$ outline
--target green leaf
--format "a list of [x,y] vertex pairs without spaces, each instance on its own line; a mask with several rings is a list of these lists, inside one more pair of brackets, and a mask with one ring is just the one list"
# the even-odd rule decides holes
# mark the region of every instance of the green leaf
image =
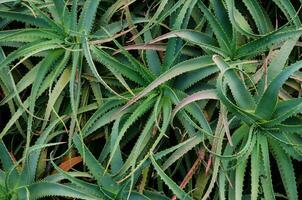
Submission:
[[[58,80],[55,86],[49,95],[49,99],[47,104],[45,112],[44,117],[45,120],[48,120],[55,104],[57,100],[68,83],[70,79],[71,72],[70,68],[66,68]],[[57,67],[59,68],[63,67],[62,68],[66,65],[68,60],[69,60],[69,53],[66,53],[64,57],[61,62]],[[47,121],[46,121],[42,124],[43,128],[41,129],[44,129],[47,123]]]
[[[15,164],[12,158],[3,141],[1,139],[0,144],[0,158],[3,168],[5,171],[9,171],[12,170],[12,176],[17,177],[18,173],[17,173],[16,169],[12,169],[15,168]],[[14,180],[16,180],[15,178]]]
[[181,109],[187,105],[191,103],[199,100],[212,99],[218,99],[215,90],[205,90],[198,92],[194,93],[191,95],[185,98],[180,102],[177,104],[173,111],[172,118],[173,119],[177,112]]
[[[123,166],[123,162],[121,152],[119,144],[114,154],[113,155],[112,160],[110,164],[111,164],[111,169],[113,174],[119,173],[118,172],[121,168]],[[110,137],[110,145],[111,149],[113,149],[119,134],[119,131],[120,119],[119,117],[114,123]]]
[[0,69],[10,64],[17,59],[24,57],[21,61],[17,62],[20,64],[22,60],[24,60],[29,57],[41,52],[52,49],[56,49],[59,48],[60,40],[52,40],[46,41],[39,40],[32,42],[25,45],[21,47],[14,51],[5,58],[0,64]]
[[281,177],[284,186],[289,200],[298,200],[298,194],[297,185],[295,177],[293,165],[290,158],[289,157],[279,145],[274,141],[270,141],[270,145],[272,148],[273,154],[275,159],[276,159]]
[[286,17],[289,21],[293,21],[296,27],[300,27],[301,26],[301,22],[299,18],[298,16],[297,18],[297,10],[296,12],[295,8],[291,2],[292,1],[286,0],[273,0],[278,7],[282,10]]
[[36,17],[22,13],[18,12],[8,11],[0,11],[0,17],[3,18],[11,20],[13,20],[30,24],[40,27],[48,27],[49,29],[49,25],[46,21],[39,17]]
[[241,79],[240,80],[238,76],[235,72],[235,70],[231,69],[229,65],[218,56],[213,56],[213,60],[216,64],[225,78],[228,83],[228,84],[235,99],[239,106],[243,108],[243,109],[252,110],[254,109],[255,105],[254,98],[253,100],[252,96]]
[[84,159],[85,164],[93,176],[96,180],[99,186],[103,188],[108,191],[115,193],[116,192],[120,189],[120,187],[112,178],[108,173],[105,173],[105,168],[97,161],[93,155],[82,141],[79,135],[77,133],[73,138],[73,142],[78,151],[85,160]]
[[[179,8],[178,13],[175,17],[176,18],[171,18],[171,23],[172,30],[176,30],[187,27],[190,15],[194,7],[197,2],[196,0],[186,0],[188,1],[184,1],[183,6]],[[176,39],[170,39],[168,42],[165,56],[163,62],[162,71],[165,71],[170,68],[177,59],[178,59],[179,53],[178,49],[181,48],[182,42]],[[171,17],[174,15],[172,13]]]
[[154,43],[159,42],[163,40],[171,38],[178,37],[192,43],[197,45],[204,49],[209,50],[213,52],[223,56],[227,56],[228,54],[226,51],[216,46],[216,43],[214,39],[208,35],[204,33],[190,30],[178,30],[163,35],[156,38],[150,42],[151,44]]
[[251,57],[261,53],[268,50],[268,48],[272,47],[274,45],[279,44],[287,40],[297,37],[301,36],[302,32],[300,28],[295,30],[283,31],[278,32],[274,32],[265,36],[261,37],[258,39],[252,41],[238,48],[235,56],[234,59],[246,57]]
[[57,196],[73,198],[79,199],[90,200],[97,200],[98,198],[93,196],[80,188],[72,186],[67,186],[62,184],[54,183],[40,182],[38,182],[33,184],[28,187],[28,190],[30,194],[30,199],[36,200],[37,199],[44,198],[50,196]]
[[244,177],[245,169],[246,171],[247,160],[245,160],[239,164],[236,168],[235,177],[235,199],[237,200],[241,200],[242,198],[243,189]]
[[[124,102],[120,100],[111,100],[106,102],[99,107],[85,124],[83,128],[82,127],[82,132],[83,136],[87,136],[93,132],[94,131],[113,120],[110,117],[113,112],[115,112],[115,110],[110,112],[111,113],[104,118],[101,117],[103,116],[111,110],[120,105]],[[105,121],[107,122],[103,122],[103,120]]]
[[183,91],[188,89],[195,84],[202,80],[219,71],[219,69],[215,66],[211,66],[213,67],[204,68],[190,72],[187,73],[179,76],[176,79],[174,83],[174,87],[175,87],[178,89]]
[[87,33],[85,34],[90,34],[93,24],[95,16],[97,12],[98,6],[100,2],[100,0],[88,0],[90,1],[85,1],[85,3],[84,3],[80,17],[79,24],[79,31],[84,31]]
[[69,172],[66,172],[59,167],[54,163],[52,159],[51,158],[51,162],[55,169],[60,173],[67,179],[73,183],[74,184],[84,189],[87,193],[96,197],[103,198],[114,199],[105,193],[106,192],[97,186],[97,185],[86,182],[82,180],[78,179],[70,174]]
[[183,146],[179,148],[173,153],[171,155],[164,163],[162,167],[162,170],[165,171],[167,169],[174,163],[182,157],[189,151],[191,150],[199,144],[202,143],[200,142],[202,141],[197,139],[189,143],[185,146]]
[[143,97],[162,84],[175,77],[186,72],[193,71],[201,68],[205,68],[211,66],[213,63],[210,58],[211,57],[205,56],[188,60],[180,63],[176,65],[167,71],[162,74],[155,80],[151,83],[142,91],[134,97],[124,106],[120,109],[123,110],[125,109]]
[[273,30],[273,26],[270,20],[268,15],[265,11],[261,5],[258,1],[259,0],[243,0],[244,3],[251,14],[255,22],[257,27],[260,34],[263,34],[271,32]]
[[50,28],[54,30],[60,34],[64,35],[64,32],[63,27],[56,23],[57,22],[53,20],[46,14],[31,2],[29,2],[29,4],[32,8],[33,11],[39,15],[37,16],[39,16],[48,23],[49,27]]
[[15,41],[18,42],[32,42],[41,39],[50,39],[48,40],[55,39],[64,39],[59,35],[55,33],[50,29],[44,29],[42,28],[38,29],[28,28],[26,29],[21,29],[9,30],[1,31],[0,34],[0,41],[3,42]]
[[[38,148],[38,149],[32,151],[29,156],[24,159],[26,159],[24,168],[21,174],[21,177],[23,177],[21,181],[24,184],[28,184],[34,182],[35,179],[37,174],[37,170],[39,159],[41,154],[42,148]],[[42,146],[46,144],[49,136],[52,132],[53,130],[62,119],[59,119],[55,120],[51,123],[49,125],[40,136],[36,142],[35,145],[38,146]]]
[[231,47],[230,42],[231,38],[229,38],[219,21],[216,18],[209,10],[204,4],[202,1],[198,1],[198,4],[197,4],[199,8],[204,14],[210,24],[217,39],[221,48],[229,54],[231,53]]
[[189,195],[184,192],[170,177],[168,177],[156,162],[153,155],[151,153],[150,158],[152,163],[157,172],[161,178],[173,192],[179,199],[187,200],[192,199]]
[[[134,122],[151,108],[154,104],[155,98],[154,100],[154,95],[150,95],[147,99],[142,102],[129,117],[121,128],[121,129],[119,132],[119,134],[114,144],[111,149],[110,157],[109,162],[113,159],[113,157],[117,150],[119,145],[127,130]],[[153,123],[153,120],[150,121]],[[147,128],[147,132],[148,134],[148,130]]]
[[121,73],[124,76],[135,82],[140,84],[141,85],[145,85],[146,83],[146,78],[145,80],[143,76],[140,76],[139,72],[135,69],[130,68],[129,66],[122,63],[117,60],[113,57],[111,56],[103,50],[98,48],[94,46],[91,46],[91,50],[92,52],[95,56],[97,61],[98,61],[105,65],[109,70],[113,72],[117,71]]
[[[45,58],[43,60],[41,64],[43,67],[39,68],[38,72],[36,73],[40,76],[36,76],[35,82],[34,82],[31,90],[29,106],[29,111],[30,113],[34,113],[36,100],[38,96],[39,90],[43,81],[45,78],[45,76],[50,69],[51,67],[57,59],[61,56],[62,56],[63,51],[59,49],[52,52]],[[32,133],[33,117],[31,114],[28,118],[27,125],[27,144],[25,150],[25,154],[26,156],[29,145],[30,141],[30,137]]]
[[242,34],[251,37],[255,37],[255,36],[250,26],[246,20],[240,12],[236,9],[234,0],[227,0],[225,1],[228,12],[229,17],[232,24],[234,28]]
[[133,146],[134,146],[131,151],[125,163],[119,171],[119,174],[122,175],[132,166],[136,166],[135,165],[139,156],[142,155],[142,151],[143,153],[146,146],[147,146],[150,139],[151,139],[152,133],[152,128],[154,125],[156,118],[158,117],[155,112],[158,106],[156,105],[155,104],[154,109],[146,123],[137,140]]
[[257,142],[256,146],[253,150],[251,156],[251,200],[256,200],[258,199],[259,187],[260,169],[261,165],[261,159],[259,142]]
[[[156,51],[152,50],[146,50],[146,57],[148,64],[148,65],[150,69],[155,75],[159,75],[160,74],[160,70],[161,64],[160,59]],[[152,35],[150,31],[146,31],[144,34],[144,39],[146,43],[151,41],[152,39]]]
[[291,99],[277,104],[276,108],[272,117],[272,120],[270,120],[266,123],[263,123],[267,126],[270,126],[277,125],[287,119],[294,116],[296,114],[298,114],[302,112],[302,99],[300,98],[294,98],[296,99]]
[[91,71],[93,74],[102,85],[111,92],[117,96],[124,98],[121,96],[108,85],[102,78],[99,74],[96,68],[91,55],[89,47],[87,38],[85,37],[84,41],[83,41],[82,45],[84,52],[85,57],[87,61]]
[[255,113],[265,119],[270,119],[276,107],[277,102],[278,98],[278,94],[281,88],[284,83],[293,73],[301,68],[302,68],[302,64],[301,66],[302,61],[299,61],[295,63],[286,68],[271,82],[266,90],[262,96],[257,106]]
[[265,199],[275,199],[275,196],[273,188],[271,174],[270,167],[269,152],[267,139],[263,134],[265,133],[260,132],[258,136],[258,140],[260,145],[262,162],[262,166],[261,170],[264,176],[262,178],[261,176],[261,181]]

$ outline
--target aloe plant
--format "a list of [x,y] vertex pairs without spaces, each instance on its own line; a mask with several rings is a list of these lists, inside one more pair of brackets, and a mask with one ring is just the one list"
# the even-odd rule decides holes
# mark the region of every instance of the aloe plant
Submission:
[[[223,156],[227,157],[234,152],[235,156],[228,160],[222,161],[224,170],[222,170],[219,180],[221,198],[225,197],[225,186],[226,180],[225,176],[227,174],[228,169],[234,168],[235,172],[230,175],[230,181],[234,183],[234,188],[229,191],[229,198],[242,199],[243,178],[249,156],[251,160],[251,199],[257,199],[259,192],[259,184],[263,189],[264,198],[275,199],[276,194],[273,189],[270,168],[270,154],[273,156],[277,163],[286,192],[288,199],[298,199],[295,176],[291,158],[300,159],[299,152],[301,148],[299,142],[300,138],[299,134],[300,130],[299,117],[295,119],[295,115],[300,113],[301,102],[300,97],[282,101],[278,100],[278,95],[281,88],[284,83],[293,73],[301,68],[299,61],[287,67],[271,81],[261,96],[253,101],[251,94],[247,91],[242,83],[237,82],[238,78],[234,76],[231,68],[218,57],[213,57],[214,61],[219,67],[222,72],[217,81],[217,94],[228,110],[234,114],[234,116],[243,122],[237,122],[240,127],[235,131],[233,137],[237,146],[233,146],[227,145]],[[236,104],[226,96],[224,84],[228,84],[236,101]],[[240,90],[245,91],[246,95],[242,92],[239,97],[235,98],[235,94]],[[226,79],[225,83],[223,83],[223,78],[224,74]]]
[[295,169],[299,167],[301,159],[300,116],[301,108],[300,37],[302,33],[298,7],[294,2],[286,0],[261,1],[253,0],[214,0],[208,1],[186,0],[130,1],[68,0],[5,0],[0,2],[0,113],[1,117],[0,148],[0,199],[41,199],[46,198],[105,199],[272,199],[280,198],[299,199],[300,177],[295,175]]

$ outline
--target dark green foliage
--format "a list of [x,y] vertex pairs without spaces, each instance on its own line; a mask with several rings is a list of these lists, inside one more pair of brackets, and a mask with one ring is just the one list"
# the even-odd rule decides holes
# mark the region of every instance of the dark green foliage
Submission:
[[296,176],[302,160],[302,123],[301,74],[302,62],[300,58],[301,45],[299,39],[302,34],[298,1],[278,0],[267,1],[249,0],[212,0],[208,1],[190,0],[125,1],[75,0],[5,0],[0,2],[0,186],[0,199],[128,199],[132,200],[203,199],[284,199],[297,200],[301,195],[301,176]]

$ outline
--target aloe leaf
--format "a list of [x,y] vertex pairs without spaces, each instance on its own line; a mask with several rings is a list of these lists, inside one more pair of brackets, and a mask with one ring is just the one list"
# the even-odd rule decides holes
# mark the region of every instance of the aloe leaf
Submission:
[[[168,98],[162,97],[164,98],[158,98],[156,103],[155,104],[154,109],[152,114],[153,116],[149,118],[148,123],[145,127],[142,134],[140,135],[147,134],[148,134],[148,130],[150,129],[150,125],[153,125],[154,120],[155,121],[155,125],[157,128],[159,132],[159,134],[155,141],[152,144],[151,148],[148,150],[153,151],[154,151],[159,144],[163,137],[166,136],[166,132],[168,128],[171,117],[172,106],[170,101]],[[155,116],[160,109],[162,109],[162,125],[160,128],[156,118],[160,116]],[[146,154],[144,157],[136,167],[135,169],[137,169],[145,163],[149,157],[149,154]],[[139,144],[137,143],[135,148],[133,148],[132,152],[138,151],[139,152],[140,151],[135,149],[143,148],[145,147],[139,147]],[[121,168],[120,173],[124,173],[125,172]],[[129,176],[128,174],[125,178]],[[195,141],[191,141],[189,142],[194,142]],[[123,168],[127,169],[126,167]],[[181,148],[181,147],[182,146],[178,147]],[[198,139],[200,142],[199,138]],[[144,168],[143,166],[142,169]]]
[[43,19],[39,17],[36,17],[29,15],[18,12],[8,11],[0,11],[0,15],[3,19],[4,18],[17,21],[26,23],[35,25],[41,27],[49,27],[48,23]]
[[253,150],[251,154],[251,200],[257,200],[258,198],[259,189],[260,171],[260,163],[261,165],[260,158],[260,149],[259,142],[257,142],[256,146]]
[[286,154],[292,158],[296,160],[301,161],[302,159],[302,149],[300,145],[298,144],[301,144],[302,140],[301,135],[300,137],[299,133],[294,133],[288,134],[288,132],[281,132],[283,133],[279,134],[283,136],[283,140],[288,142],[288,144],[281,144],[282,147]]
[[215,90],[206,90],[198,92],[197,92],[185,98],[180,102],[176,106],[173,111],[172,118],[173,119],[177,112],[181,109],[187,105],[191,103],[199,100],[212,99],[218,99]]
[[[191,122],[193,126],[201,131],[207,135],[212,134],[212,130],[204,114],[200,109],[200,107],[196,104],[198,103],[193,102],[185,107],[185,112],[183,112],[185,119],[189,121],[190,124]],[[200,127],[191,120],[190,116],[187,115],[186,112],[190,115],[195,118],[202,128],[202,130],[200,130]]]
[[31,2],[29,2],[29,4],[34,12],[38,14],[41,18],[47,22],[50,28],[56,30],[57,33],[58,31],[58,33],[63,35],[64,33],[64,31],[62,27],[53,20],[46,14]]
[[86,146],[86,145],[82,143],[80,136],[77,133],[73,138],[73,142],[78,151],[81,155],[81,156],[85,158],[85,164],[93,176],[97,181],[98,185],[106,190],[114,193],[119,190],[119,186],[117,184],[108,173],[105,173],[105,169],[95,158]]
[[55,6],[54,9],[59,17],[59,18],[63,23],[64,21],[64,20],[68,18],[68,15],[69,13],[66,6],[66,2],[63,0],[52,0]]
[[233,30],[233,28],[228,15],[226,7],[223,1],[217,0],[212,0],[210,3],[213,8],[213,10],[217,19],[217,20],[228,37],[228,38],[232,38]]
[[206,57],[201,57],[185,61],[176,65],[167,71],[162,74],[155,80],[151,83],[141,92],[134,97],[124,106],[123,106],[121,110],[125,109],[146,95],[151,92],[151,91],[167,81],[183,73],[195,70],[202,68],[208,67],[213,64],[211,61],[210,57],[204,56]]
[[266,126],[270,126],[277,125],[287,119],[293,116],[302,112],[302,102],[301,98],[297,98],[295,99],[287,100],[287,101],[279,103],[276,108],[273,116],[272,119],[265,123],[262,124],[265,124]]
[[275,196],[272,183],[271,173],[270,169],[269,152],[267,139],[261,132],[258,136],[261,152],[262,164],[261,166],[263,167],[261,171],[264,173],[264,177],[261,178],[262,188],[263,188],[264,196],[267,199],[275,199]]
[[[80,98],[81,90],[81,80],[83,61],[83,55],[78,51],[74,51],[76,52],[72,52],[72,65],[70,78],[69,85],[70,101],[72,113],[72,119],[70,127],[70,131],[68,143],[69,147],[71,144],[71,140],[73,133],[74,135],[75,126],[78,126],[78,122],[77,115]],[[79,45],[76,45],[75,48],[79,48]]]
[[[8,132],[11,127],[16,123],[19,118],[25,111],[29,106],[30,104],[30,98],[28,97],[23,103],[23,107],[19,107],[16,112],[15,111],[13,115],[3,129],[0,134],[0,138],[3,138]],[[47,77],[39,89],[38,94],[37,96],[39,97],[47,88],[49,85],[48,86],[48,81],[46,81]],[[52,77],[51,75],[50,77]]]
[[[236,129],[232,136],[233,146],[233,147],[229,144],[228,143],[224,149],[223,155],[225,156],[229,155],[232,155],[236,148],[240,143],[242,141],[245,134],[248,134],[249,130],[247,129],[249,128],[246,124],[243,125]],[[219,189],[219,195],[220,199],[225,199],[226,193],[226,186],[227,182],[228,170],[230,166],[232,160],[228,159],[225,159],[221,160],[221,170],[219,173],[218,179]]]
[[289,77],[291,75],[302,67],[301,65],[302,61],[299,61],[284,69],[269,85],[267,89],[262,96],[257,106],[255,113],[265,119],[269,119],[272,115],[276,107],[277,102],[278,98],[278,94],[281,88],[284,83]]
[[89,194],[94,196],[96,197],[103,198],[114,199],[105,193],[105,191],[100,188],[96,185],[89,183],[86,182],[82,180],[78,179],[70,174],[69,172],[66,172],[63,170],[53,162],[52,158],[51,161],[51,162],[55,169],[60,173],[67,179],[73,183],[74,184],[80,187]]
[[272,59],[268,67],[267,78],[268,82],[270,83],[282,70],[283,69],[290,54],[294,48],[296,44],[298,36],[296,37],[288,40],[284,42],[280,49],[277,53]]
[[270,144],[271,148],[272,146],[273,154],[277,162],[282,181],[286,191],[288,198],[289,199],[293,200],[297,200],[298,198],[298,193],[296,181],[294,171],[293,165],[289,157],[284,151],[284,150],[277,145],[276,142],[271,141]]
[[[118,146],[114,154],[113,155],[112,160],[110,164],[111,164],[111,169],[113,174],[115,174],[120,170],[123,165],[123,162],[121,153],[120,146]],[[110,146],[112,150],[114,147],[114,145],[118,137],[119,133],[120,118],[115,121],[113,126],[112,129],[110,140]]]
[[100,0],[96,0],[92,1],[86,1],[83,6],[79,21],[79,31],[84,31],[88,34],[90,33],[93,25],[94,20],[98,7]]
[[[117,40],[113,39],[113,41],[118,48],[119,48],[121,52],[127,59],[133,68],[148,82],[152,81],[155,77],[154,74],[133,56],[127,51],[124,50],[124,48]],[[107,33],[107,30],[106,31]]]
[[[49,54],[48,57],[44,58],[44,59],[41,64],[43,67],[44,68],[40,67],[38,72],[39,76],[37,76],[34,83],[33,84],[31,92],[29,107],[29,111],[30,113],[34,113],[35,107],[35,103],[38,96],[39,90],[40,87],[47,73],[56,60],[59,59],[60,56],[62,56],[62,50],[56,50]],[[31,133],[32,131],[33,120],[33,116],[31,115],[30,115],[27,122],[27,144],[25,154],[26,155],[28,147],[29,147]]]
[[[39,66],[40,67],[42,66],[38,64],[33,68],[26,74],[22,77],[16,85],[16,86],[18,93],[22,92],[24,90],[33,83],[37,74]],[[1,105],[3,105],[7,103],[15,97],[16,95],[14,91],[10,91],[12,92],[6,96],[6,97],[1,100]],[[8,72],[3,72],[3,75],[7,76],[10,73]]]
[[[61,181],[66,179],[66,178],[63,174],[59,173],[55,173],[57,174],[53,174],[48,176],[43,179],[42,180],[42,181],[54,183],[57,183]],[[73,171],[75,172],[68,172],[69,176],[75,177],[92,178],[92,176],[87,172],[79,172]]]
[[215,40],[208,35],[204,33],[190,30],[178,30],[163,35],[156,38],[150,42],[151,44],[162,41],[163,40],[171,38],[178,37],[185,40],[197,45],[201,47],[202,48],[212,51],[218,54],[223,56],[227,56],[228,55],[226,51],[216,46],[216,44]]
[[[187,27],[190,15],[194,6],[197,2],[196,0],[188,0],[183,3],[182,7],[180,7],[177,15],[174,20],[173,17],[171,21],[172,26],[172,30],[176,30]],[[162,71],[165,71],[171,67],[178,57],[179,56],[178,52],[178,48],[180,48],[182,44],[180,40],[174,39],[170,39],[168,42],[165,56],[163,62]]]
[[35,199],[43,198],[49,196],[57,196],[75,198],[79,199],[92,200],[96,200],[99,198],[92,196],[94,195],[89,194],[84,190],[70,186],[68,186],[61,184],[55,183],[39,182],[33,184],[28,187],[28,190],[30,194],[30,199],[37,200]]
[[250,26],[246,20],[238,10],[236,9],[234,0],[227,0],[225,1],[228,12],[229,17],[232,24],[235,29],[242,34],[251,37],[255,37],[255,35],[252,31],[252,30]]
[[181,147],[171,154],[171,156],[164,162],[162,166],[162,170],[165,171],[167,169],[174,163],[182,157],[189,151],[191,150],[199,144],[202,142],[199,140],[195,140],[194,142],[190,143],[189,143],[185,146]]
[[[70,69],[68,68],[66,68],[57,82],[57,83],[49,96],[49,101],[48,101],[44,117],[45,120],[48,120],[51,112],[56,101],[63,90],[69,81],[70,73]],[[45,128],[46,123],[43,124],[45,124],[44,126]]]
[[78,17],[77,13],[78,9],[78,0],[72,0],[72,4],[70,12],[70,24],[69,26],[70,30],[75,31],[77,31],[78,23],[78,19],[77,21]]
[[[13,92],[14,88],[14,80],[13,80],[11,72],[9,71],[9,67],[3,68],[5,69],[0,70],[0,86],[5,96],[1,102],[0,103],[1,106],[2,101]],[[8,101],[8,105],[11,116],[15,115],[16,109],[13,101]],[[24,136],[24,133],[19,122],[20,121],[16,121],[16,126],[20,133]],[[5,55],[2,48],[0,48],[0,59],[1,61],[5,59]]]
[[286,17],[289,21],[293,21],[296,27],[300,27],[301,26],[301,22],[299,18],[298,16],[297,18],[297,10],[296,12],[295,8],[292,3],[288,0],[273,0],[278,7],[282,10]]
[[138,158],[144,151],[145,147],[147,146],[150,139],[152,135],[152,133],[151,131],[155,121],[158,116],[157,116],[155,112],[157,105],[156,106],[155,104],[154,109],[146,123],[131,151],[124,165],[120,168],[119,173],[120,174],[124,174],[130,167],[135,165]]
[[[42,149],[43,148],[38,148],[35,150],[31,151],[30,156],[29,155],[27,159],[26,157],[25,165],[21,175],[24,178],[20,181],[23,182],[25,184],[34,182],[35,178],[36,178],[37,172],[38,163]],[[49,125],[41,135],[37,141],[36,141],[35,145],[43,147],[47,142],[48,137],[51,133],[53,130],[62,119],[58,119],[49,124]]]
[[12,158],[3,141],[0,141],[0,160],[2,164],[4,170],[8,172],[10,172],[9,177],[12,179],[7,181],[11,182],[9,183],[15,185],[17,184],[16,180],[18,180],[18,176],[19,176],[18,172],[15,168],[15,164]]
[[[161,65],[159,57],[156,51],[152,50],[146,50],[146,57],[148,64],[148,65],[150,69],[155,75],[159,75],[160,73],[160,69]],[[146,31],[144,34],[144,39],[146,43],[150,42],[152,39],[152,35],[150,31]]]
[[198,82],[202,80],[219,71],[219,69],[215,66],[211,66],[213,67],[204,68],[190,72],[187,73],[179,76],[177,77],[174,83],[174,87],[175,87],[178,89],[183,91],[189,89],[192,85],[194,88],[194,84],[198,84]]
[[[223,136],[225,132],[222,121],[222,116],[220,113],[218,120],[214,136],[216,136],[216,137],[213,142],[213,150],[215,153],[217,155],[220,155],[222,150]],[[221,160],[218,156],[216,156],[214,160],[212,172],[212,174],[209,185],[202,198],[202,200],[205,200],[209,198],[210,194],[212,191],[217,180],[217,178],[219,174],[219,170],[221,166]]]
[[[93,36],[94,36],[101,39],[102,38],[104,39],[108,37],[108,35],[112,36],[122,31],[128,27],[129,27],[127,20],[123,20],[116,22],[112,22],[109,24],[102,24],[102,27],[101,27],[95,32]],[[147,18],[137,17],[133,17],[132,21],[134,25],[137,25],[141,23],[145,23],[149,22],[149,19]],[[107,11],[109,11],[108,9]]]
[[110,21],[110,20],[115,13],[117,11],[126,3],[121,0],[119,0],[117,1],[109,7],[101,17],[100,21],[102,22],[100,23],[105,25],[109,23]]
[[153,155],[151,155],[150,158],[153,165],[157,172],[161,178],[173,192],[178,198],[185,200],[192,199],[189,195],[184,192],[173,180],[168,177],[156,162]]
[[[109,101],[108,101],[101,105],[94,113],[86,123],[84,127],[82,128],[82,132],[83,136],[86,136],[90,134],[94,131],[103,126],[101,124],[100,121],[101,117],[103,116],[111,110],[120,105],[124,102],[123,101],[117,100],[113,101],[113,100]],[[111,121],[107,118],[111,118],[107,116],[106,115],[107,121]],[[111,112],[112,113],[115,111]]]
[[259,38],[259,39],[254,40],[238,48],[236,54],[235,59],[238,58],[247,57],[251,57],[261,53],[276,44],[279,44],[289,39],[294,39],[292,38],[298,37],[302,34],[301,29],[297,29],[295,30],[275,32]]
[[259,33],[262,34],[268,33],[272,31],[273,30],[273,26],[270,20],[268,15],[265,11],[261,5],[258,1],[259,0],[243,0],[244,3],[251,14],[257,26]]
[[162,22],[165,18],[169,16],[176,10],[185,2],[184,0],[178,1],[171,7],[166,8],[168,7],[166,6],[169,5],[169,0],[162,0],[159,5],[158,8],[151,19],[149,21],[139,33],[138,36],[142,34],[146,31],[149,30],[158,23]]
[[249,91],[247,89],[244,83],[240,80],[238,76],[234,71],[235,70],[229,70],[230,66],[218,56],[213,56],[213,60],[216,64],[222,73],[223,73],[235,99],[239,106],[243,108],[244,109],[253,110],[254,106],[255,108],[255,103],[253,98]]
[[246,160],[242,162],[236,167],[235,178],[235,199],[237,200],[241,200],[242,198],[243,188],[244,174],[246,169],[247,161],[248,160]]
[[144,196],[145,194],[148,198],[153,199],[164,200],[168,200],[169,198],[156,192],[150,191],[149,192],[148,190],[144,192]]
[[146,81],[146,80],[144,77],[140,76],[137,70],[135,69],[133,69],[126,65],[122,63],[115,59],[104,51],[94,46],[92,46],[91,49],[92,52],[95,56],[97,61],[101,62],[103,64],[111,71],[117,71],[121,73],[124,76],[135,82],[141,84],[139,85],[144,85]]
[[220,23],[216,18],[209,10],[204,4],[202,1],[199,1],[197,5],[204,14],[210,24],[217,39],[221,48],[225,51],[229,53],[231,52],[230,38],[228,36],[222,27]]
[[118,93],[111,88],[102,78],[99,74],[95,66],[90,52],[88,42],[86,37],[82,45],[84,50],[84,54],[87,61],[89,65],[90,69],[93,74],[101,84],[111,92],[116,95],[120,97],[121,97]]
[[[32,42],[25,45],[19,48],[7,56],[0,64],[1,65],[0,69],[10,64],[17,59],[21,58],[19,57],[24,57],[27,58],[38,53],[45,51],[45,50],[56,49],[59,47],[60,40],[56,40],[44,41],[39,40]],[[24,58],[22,59],[25,60]]]
[[44,28],[36,29],[32,28],[29,28],[25,29],[21,29],[9,30],[1,31],[0,34],[0,41],[3,42],[15,41],[18,42],[32,42],[39,39],[50,39],[48,40],[55,39],[63,39],[61,36],[55,33],[50,29],[42,29]]
[[[154,95],[150,95],[149,97],[140,104],[130,116],[121,128],[121,129],[119,132],[119,134],[111,150],[110,157],[109,161],[111,161],[123,137],[129,127],[141,116],[151,108],[154,104],[155,98],[154,100]],[[150,127],[150,123],[149,121],[149,125]],[[147,127],[147,131],[148,133],[148,129]],[[150,121],[153,122],[153,120]]]

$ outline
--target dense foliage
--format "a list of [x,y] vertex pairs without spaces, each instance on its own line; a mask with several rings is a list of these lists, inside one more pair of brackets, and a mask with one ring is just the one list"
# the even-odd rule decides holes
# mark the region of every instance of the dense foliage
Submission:
[[302,75],[301,44],[302,26],[300,18],[301,0],[143,0],[0,0],[0,186],[0,200],[65,199],[98,199],[163,200],[224,199],[235,200],[280,199],[299,200],[302,195],[302,177],[300,173],[302,157]]

